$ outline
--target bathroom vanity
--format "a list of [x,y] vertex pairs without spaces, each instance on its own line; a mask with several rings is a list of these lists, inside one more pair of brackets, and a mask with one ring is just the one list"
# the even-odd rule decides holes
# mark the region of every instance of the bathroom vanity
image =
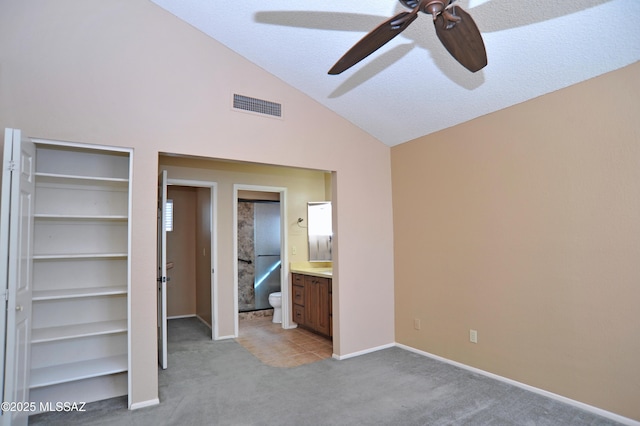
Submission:
[[325,268],[314,270],[316,268],[310,268],[307,270],[292,270],[292,307],[293,319],[300,327],[324,336],[328,338],[332,338],[332,280],[331,271]]

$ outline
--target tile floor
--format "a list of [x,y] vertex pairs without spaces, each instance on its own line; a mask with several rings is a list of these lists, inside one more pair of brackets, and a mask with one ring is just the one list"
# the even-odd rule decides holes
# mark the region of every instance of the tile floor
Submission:
[[294,367],[318,361],[332,356],[332,342],[328,339],[299,328],[284,330],[280,324],[271,323],[271,316],[242,319],[239,320],[239,337],[235,340],[264,363],[276,367]]

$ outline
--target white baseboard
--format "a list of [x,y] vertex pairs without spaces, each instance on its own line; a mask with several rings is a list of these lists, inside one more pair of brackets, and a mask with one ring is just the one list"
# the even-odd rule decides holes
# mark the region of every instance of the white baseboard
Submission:
[[160,403],[159,398],[155,398],[155,399],[134,403],[132,403],[129,409],[134,410],[147,407],[152,406],[158,405]]
[[225,336],[219,336],[215,339],[218,340],[220,340],[233,339],[237,337],[233,335],[227,335]]
[[210,329],[212,329],[212,326],[205,321],[201,316],[196,314],[196,318],[199,320],[206,326]]
[[167,318],[168,320],[175,319],[189,318],[196,317],[196,315],[194,314],[190,314],[188,315],[184,315],[168,316]]
[[485,376],[497,380],[507,383],[526,390],[567,404],[628,426],[640,426],[640,422],[575,400],[538,388],[501,376],[464,364],[441,357],[397,342],[395,346],[406,350],[415,353]]
[[394,343],[387,344],[375,347],[360,351],[351,353],[345,355],[341,355],[333,354],[332,358],[339,360],[343,360],[363,355],[392,347],[396,346],[395,342]]

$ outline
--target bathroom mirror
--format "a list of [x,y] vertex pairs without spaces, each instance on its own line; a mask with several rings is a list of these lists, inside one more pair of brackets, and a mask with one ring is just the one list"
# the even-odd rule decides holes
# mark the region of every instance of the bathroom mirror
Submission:
[[308,233],[309,255],[309,261],[332,261],[332,213],[331,202],[308,202]]

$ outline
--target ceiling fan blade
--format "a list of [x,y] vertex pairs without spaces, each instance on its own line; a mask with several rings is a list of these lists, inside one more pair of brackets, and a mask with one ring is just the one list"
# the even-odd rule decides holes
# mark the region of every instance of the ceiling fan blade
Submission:
[[339,59],[333,67],[329,70],[328,74],[334,75],[342,72],[356,64],[374,52],[403,31],[417,18],[417,9],[411,12],[403,12],[391,18],[380,25],[373,30],[364,37]]
[[[487,65],[487,59],[485,47],[480,33],[475,23],[469,14],[461,8],[457,6],[453,6],[437,16],[434,22],[435,29],[438,37],[447,50],[459,63],[472,72],[476,72]],[[447,12],[460,20],[456,22],[447,20]]]

